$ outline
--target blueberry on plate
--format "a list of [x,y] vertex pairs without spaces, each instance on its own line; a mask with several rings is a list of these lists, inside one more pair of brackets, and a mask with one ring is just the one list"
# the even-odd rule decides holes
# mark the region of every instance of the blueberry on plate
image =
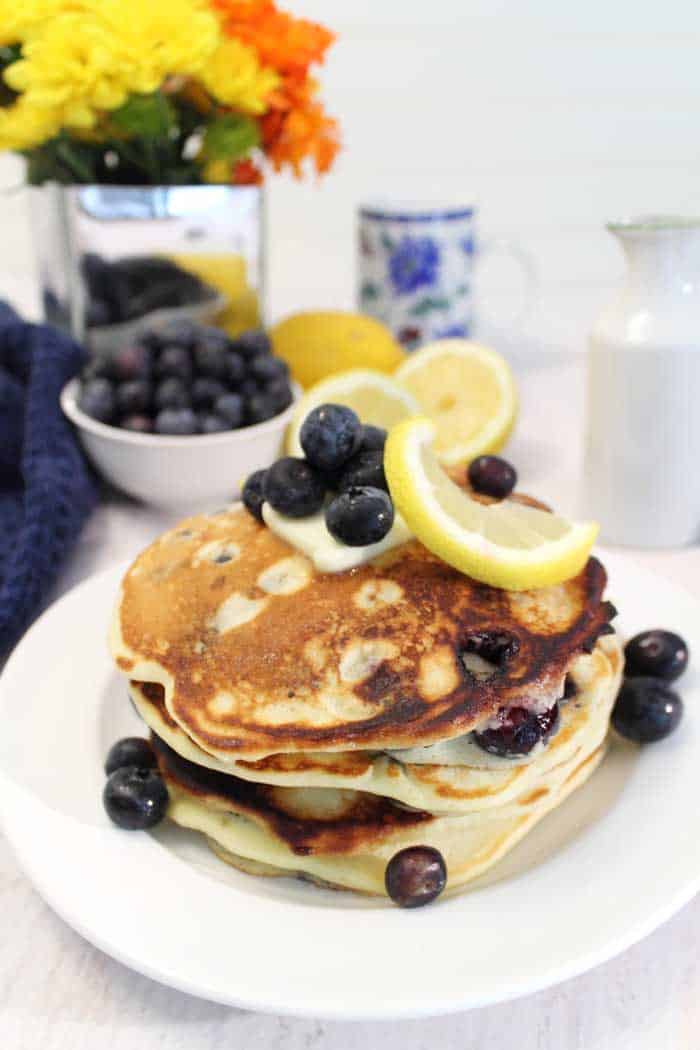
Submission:
[[326,525],[333,538],[349,546],[365,546],[376,543],[383,539],[391,529],[394,519],[394,508],[388,493],[378,488],[365,486],[346,489],[333,499],[326,509],[325,516]]
[[150,417],[142,414],[136,414],[123,417],[119,425],[123,429],[136,433],[151,433],[153,430],[153,422]]
[[231,348],[247,360],[256,357],[261,354],[266,354],[271,352],[271,344],[268,334],[262,329],[252,329],[235,336],[231,343]]
[[510,757],[529,754],[537,743],[548,738],[557,726],[559,714],[558,704],[555,703],[551,708],[539,713],[518,706],[500,709],[497,716],[498,726],[474,732],[474,742],[485,751],[504,757]]
[[212,412],[199,413],[198,422],[199,432],[203,434],[212,434],[226,432],[231,430],[230,425],[222,418],[218,415]]
[[629,677],[624,680],[613,709],[611,720],[614,727],[625,738],[641,743],[655,742],[669,735],[678,725],[683,715],[683,704],[678,694],[668,687],[667,683],[660,679],[648,676]]
[[160,378],[175,377],[186,383],[191,381],[193,369],[192,358],[188,349],[180,345],[171,345],[163,348],[158,357],[155,368],[156,373]]
[[114,389],[112,383],[106,378],[95,378],[83,384],[78,399],[78,406],[86,414],[94,419],[107,424],[111,423],[115,415],[116,409],[116,402]]
[[246,508],[259,522],[263,523],[262,510],[262,506],[265,499],[264,490],[265,484],[266,470],[257,470],[248,477],[243,487],[242,494],[243,502]]
[[312,465],[323,471],[335,471],[345,464],[358,449],[362,434],[362,425],[356,413],[347,406],[332,404],[323,404],[315,408],[308,414],[301,427],[300,434],[300,443],[307,458]]
[[150,742],[146,739],[141,737],[127,737],[119,740],[111,747],[107,755],[104,768],[105,772],[109,777],[116,769],[126,766],[136,766],[142,768],[154,768],[157,764],[156,757]]
[[246,365],[242,356],[237,352],[233,350],[228,350],[225,355],[225,373],[224,378],[229,387],[236,389],[246,376]]
[[143,830],[153,827],[163,819],[166,813],[168,802],[168,792],[162,777],[157,769],[132,765],[119,767],[109,776],[103,792],[103,801],[105,809],[112,822],[125,830]]
[[386,443],[387,433],[385,429],[373,425],[365,424],[362,428],[361,438],[359,451],[363,452],[368,451],[383,451]]
[[368,486],[389,491],[384,470],[384,457],[382,451],[359,451],[343,466],[338,479],[337,487],[341,492],[352,487]]
[[248,422],[253,425],[267,421],[277,415],[278,411],[275,401],[264,392],[251,395],[246,401],[246,417]]
[[152,398],[152,389],[150,383],[144,379],[136,379],[119,384],[116,389],[116,402],[118,412],[122,415],[142,414],[148,411]]
[[517,482],[517,473],[510,463],[500,457],[491,455],[485,455],[476,458],[470,463],[467,473],[468,482],[475,492],[498,499],[505,499],[513,490]]
[[294,518],[304,518],[316,513],[322,507],[325,491],[323,481],[318,472],[304,459],[293,457],[283,457],[271,466],[267,471],[264,484],[264,499],[281,514]]
[[253,358],[249,366],[249,374],[262,383],[267,383],[272,380],[281,378],[286,379],[289,374],[289,369],[286,363],[280,359],[267,354],[263,354]]
[[625,665],[627,674],[635,676],[653,676],[669,682],[676,680],[686,669],[689,658],[689,650],[683,638],[676,633],[661,629],[643,631],[630,639],[625,647]]
[[189,390],[182,380],[175,378],[168,378],[160,381],[156,387],[153,398],[156,409],[181,409],[190,407],[191,401]]
[[166,408],[159,412],[155,420],[155,431],[161,435],[186,436],[198,433],[198,422],[194,412],[189,408],[182,408],[176,409]]
[[441,894],[445,887],[447,879],[447,870],[444,858],[437,849],[427,846],[412,846],[399,851],[390,859],[385,872],[385,887],[390,898],[401,907],[408,908],[420,907],[431,902]]
[[228,429],[237,429],[243,425],[244,417],[244,404],[243,399],[238,393],[225,393],[216,399],[214,409],[215,413],[227,423]]
[[222,382],[209,376],[200,376],[192,382],[191,393],[191,398],[193,406],[199,410],[209,410],[222,395],[226,393],[226,387]]

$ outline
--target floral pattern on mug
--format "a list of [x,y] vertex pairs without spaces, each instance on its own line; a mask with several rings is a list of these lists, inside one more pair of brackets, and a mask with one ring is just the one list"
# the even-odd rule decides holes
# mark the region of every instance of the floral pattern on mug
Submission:
[[409,294],[424,286],[431,287],[437,279],[440,262],[440,252],[438,244],[430,237],[418,237],[404,236],[392,252],[388,261],[389,276],[394,289],[399,294]]

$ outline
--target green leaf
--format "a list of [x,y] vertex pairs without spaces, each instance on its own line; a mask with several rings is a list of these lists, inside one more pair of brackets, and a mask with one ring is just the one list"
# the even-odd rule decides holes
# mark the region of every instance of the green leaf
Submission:
[[207,127],[204,135],[203,150],[208,160],[224,160],[233,162],[243,157],[253,148],[259,144],[260,139],[258,124],[250,118],[241,115],[227,114],[214,119]]
[[118,129],[131,135],[152,139],[165,139],[175,126],[176,117],[174,108],[168,99],[158,91],[150,95],[131,95],[121,107],[112,112],[111,121]]

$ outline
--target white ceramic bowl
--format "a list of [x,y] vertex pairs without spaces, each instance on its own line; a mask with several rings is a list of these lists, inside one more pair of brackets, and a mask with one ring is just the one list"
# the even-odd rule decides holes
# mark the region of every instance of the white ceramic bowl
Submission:
[[[266,422],[236,430],[211,435],[173,436],[135,433],[98,422],[84,413],[78,406],[79,381],[75,378],[64,387],[60,400],[65,415],[76,427],[80,441],[88,457],[101,475],[119,489],[140,501],[157,506],[187,512],[210,509],[218,505],[230,502],[239,495],[239,483],[255,470],[268,467],[282,452],[284,434],[294,409],[294,402],[281,414]],[[293,385],[295,400],[299,395],[299,388]]]

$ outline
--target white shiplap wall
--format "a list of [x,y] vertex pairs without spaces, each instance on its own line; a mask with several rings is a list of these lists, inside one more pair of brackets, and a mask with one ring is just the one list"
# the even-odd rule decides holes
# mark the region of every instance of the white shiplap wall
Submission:
[[[270,307],[274,316],[299,307],[351,306],[354,290],[354,204],[365,195],[478,200],[482,209],[482,233],[513,236],[533,254],[541,275],[540,305],[509,342],[533,348],[582,348],[592,318],[623,270],[619,252],[601,226],[607,217],[639,211],[700,211],[700,9],[688,0],[662,3],[590,0],[584,5],[548,0],[348,0],[294,0],[294,11],[324,20],[341,34],[322,77],[329,107],[342,118],[346,147],[333,173],[319,187],[285,178],[273,180],[270,193]],[[0,228],[3,232],[0,292],[12,294],[31,265],[24,203],[14,195],[0,198]],[[509,313],[519,290],[512,268],[494,261],[483,273],[482,292],[490,308]],[[17,165],[5,157],[0,163],[0,181],[17,182]]]

